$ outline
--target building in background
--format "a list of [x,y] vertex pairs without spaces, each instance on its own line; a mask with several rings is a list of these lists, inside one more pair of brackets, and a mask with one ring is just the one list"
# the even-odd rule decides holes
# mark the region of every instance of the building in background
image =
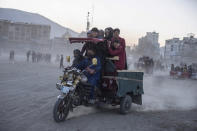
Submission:
[[183,43],[182,42],[179,38],[171,38],[173,39],[166,40],[165,43],[165,51],[164,55],[165,59],[166,60],[168,64],[172,64],[179,63],[181,59],[181,51],[182,47],[181,49]]
[[139,38],[138,43],[137,47],[136,45],[134,49],[135,55],[136,53],[139,57],[144,56],[148,56],[155,59],[159,59],[160,57],[160,45],[158,41],[159,37],[159,33],[153,32],[148,32],[147,31],[146,36]]
[[158,41],[159,37],[159,33],[153,32],[148,32],[147,31],[146,36],[139,38],[138,45],[143,45],[149,43],[147,44],[151,44],[158,48],[159,48],[159,44]]
[[34,41],[40,43],[51,40],[50,39],[50,35],[51,27],[48,25],[42,25],[29,23],[17,22],[13,22],[6,20],[0,20],[0,39],[2,39],[12,41]]
[[197,38],[194,38],[194,35],[190,35],[192,36],[185,37],[181,40],[178,38],[174,38],[167,40],[166,39],[165,46],[165,50],[164,57],[168,65],[172,64],[179,65],[180,63],[184,63],[188,64],[195,63],[197,62]]

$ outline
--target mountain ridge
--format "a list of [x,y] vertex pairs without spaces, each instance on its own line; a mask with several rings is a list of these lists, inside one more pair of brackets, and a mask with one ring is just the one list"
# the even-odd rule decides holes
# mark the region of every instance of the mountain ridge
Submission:
[[0,19],[2,19],[9,20],[13,22],[22,22],[26,23],[39,24],[50,25],[51,27],[51,31],[50,38],[59,37],[60,37],[68,31],[71,35],[72,36],[76,36],[80,33],[78,33],[69,28],[63,26],[42,15],[38,13],[33,13],[16,9],[8,8],[0,8]]

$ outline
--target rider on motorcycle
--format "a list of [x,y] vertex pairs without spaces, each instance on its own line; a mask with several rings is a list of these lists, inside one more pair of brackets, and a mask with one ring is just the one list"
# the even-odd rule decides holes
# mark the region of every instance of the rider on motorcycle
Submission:
[[73,52],[74,56],[74,61],[73,59],[72,67],[76,67],[84,58],[79,49],[75,49]]
[[95,87],[98,87],[98,82],[100,81],[101,69],[101,64],[100,59],[97,55],[96,57],[96,52],[95,48],[91,48],[87,50],[87,58],[86,58],[83,60],[77,65],[76,64],[76,68],[83,70],[85,69],[85,75],[86,75],[88,79],[88,83],[92,85],[92,87],[90,97],[90,103],[94,103],[94,93]]

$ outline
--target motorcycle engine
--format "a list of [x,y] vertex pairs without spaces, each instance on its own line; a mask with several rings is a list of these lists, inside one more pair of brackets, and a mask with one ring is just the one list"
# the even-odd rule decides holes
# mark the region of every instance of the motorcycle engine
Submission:
[[81,82],[85,83],[89,80],[87,78],[84,74],[82,75],[81,76]]

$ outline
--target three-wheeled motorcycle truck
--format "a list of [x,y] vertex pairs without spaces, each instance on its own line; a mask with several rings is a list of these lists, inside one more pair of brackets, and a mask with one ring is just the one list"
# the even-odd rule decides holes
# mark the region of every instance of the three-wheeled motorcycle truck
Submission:
[[[69,111],[73,111],[73,109],[81,105],[88,106],[94,106],[98,107],[100,104],[98,103],[103,103],[113,105],[120,105],[120,114],[124,114],[128,113],[133,103],[137,104],[142,105],[142,94],[144,94],[143,87],[143,72],[132,71],[126,70],[117,70],[112,73],[105,73],[105,75],[102,75],[99,87],[95,88],[95,104],[89,104],[88,102],[89,98],[92,87],[91,85],[87,83],[87,78],[85,75],[83,70],[80,70],[74,67],[68,67],[64,69],[63,74],[60,78],[60,83],[56,83],[56,88],[61,92],[54,106],[53,113],[54,120],[57,122],[62,122],[68,117]],[[102,42],[102,40],[94,38],[70,38],[70,43],[93,42],[91,43]],[[98,64],[93,61],[92,64]],[[108,60],[113,59],[114,58],[109,58]]]

